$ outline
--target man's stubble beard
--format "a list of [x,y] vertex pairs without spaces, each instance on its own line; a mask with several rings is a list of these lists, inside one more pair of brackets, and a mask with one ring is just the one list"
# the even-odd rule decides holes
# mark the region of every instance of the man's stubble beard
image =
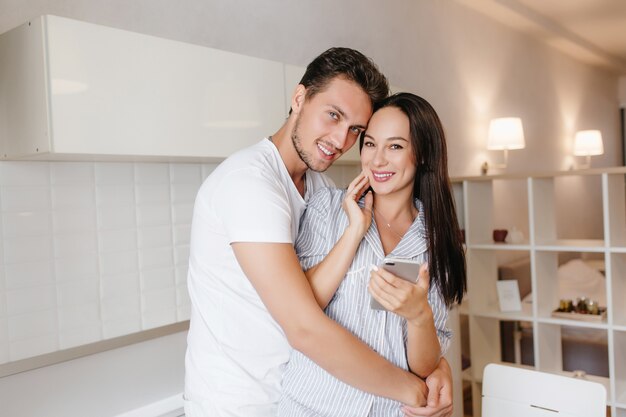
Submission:
[[305,164],[310,170],[317,172],[324,172],[329,168],[331,164],[326,165],[322,167],[316,167],[313,162],[313,157],[308,153],[304,149],[302,145],[301,139],[298,133],[299,124],[300,120],[300,113],[295,122],[293,130],[291,136],[292,142],[297,153],[299,157]]

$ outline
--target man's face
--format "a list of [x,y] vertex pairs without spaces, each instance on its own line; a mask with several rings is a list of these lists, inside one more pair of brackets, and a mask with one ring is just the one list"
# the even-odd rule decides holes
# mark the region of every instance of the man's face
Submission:
[[344,79],[339,76],[330,81],[326,88],[309,99],[301,96],[294,109],[296,119],[292,135],[293,144],[301,160],[312,170],[322,172],[329,168],[334,161],[351,148],[359,137],[360,133],[365,129],[372,112],[369,96],[355,83]]

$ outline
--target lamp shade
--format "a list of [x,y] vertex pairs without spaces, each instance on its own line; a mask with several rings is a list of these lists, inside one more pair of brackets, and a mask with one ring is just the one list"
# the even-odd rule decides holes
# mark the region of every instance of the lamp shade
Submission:
[[525,142],[521,118],[511,117],[506,118],[500,118],[492,119],[489,127],[487,149],[490,150],[502,150],[521,149],[525,147]]
[[582,131],[579,131],[575,134],[574,155],[579,156],[583,156],[600,155],[604,153],[601,132],[598,130],[586,130]]

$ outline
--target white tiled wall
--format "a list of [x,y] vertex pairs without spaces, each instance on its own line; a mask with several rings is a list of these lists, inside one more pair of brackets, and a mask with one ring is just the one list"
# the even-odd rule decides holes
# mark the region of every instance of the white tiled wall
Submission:
[[[0,364],[189,319],[189,305],[186,283],[191,219],[195,195],[202,181],[215,168],[214,164],[53,162],[0,162]],[[346,185],[359,170],[352,166],[335,166],[328,172],[338,185]]]
[[211,172],[214,165],[151,163],[25,162],[1,162],[0,170],[0,364],[188,319],[189,303],[186,288],[188,245],[192,210],[195,194],[204,176]]

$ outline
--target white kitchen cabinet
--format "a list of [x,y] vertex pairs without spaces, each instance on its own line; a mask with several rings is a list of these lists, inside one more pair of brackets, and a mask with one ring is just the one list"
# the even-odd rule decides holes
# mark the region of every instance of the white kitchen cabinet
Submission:
[[54,16],[43,16],[0,35],[0,114],[1,154],[4,158],[73,159],[91,156],[98,158],[113,156],[223,158],[275,131],[285,118],[285,66],[280,63]]

